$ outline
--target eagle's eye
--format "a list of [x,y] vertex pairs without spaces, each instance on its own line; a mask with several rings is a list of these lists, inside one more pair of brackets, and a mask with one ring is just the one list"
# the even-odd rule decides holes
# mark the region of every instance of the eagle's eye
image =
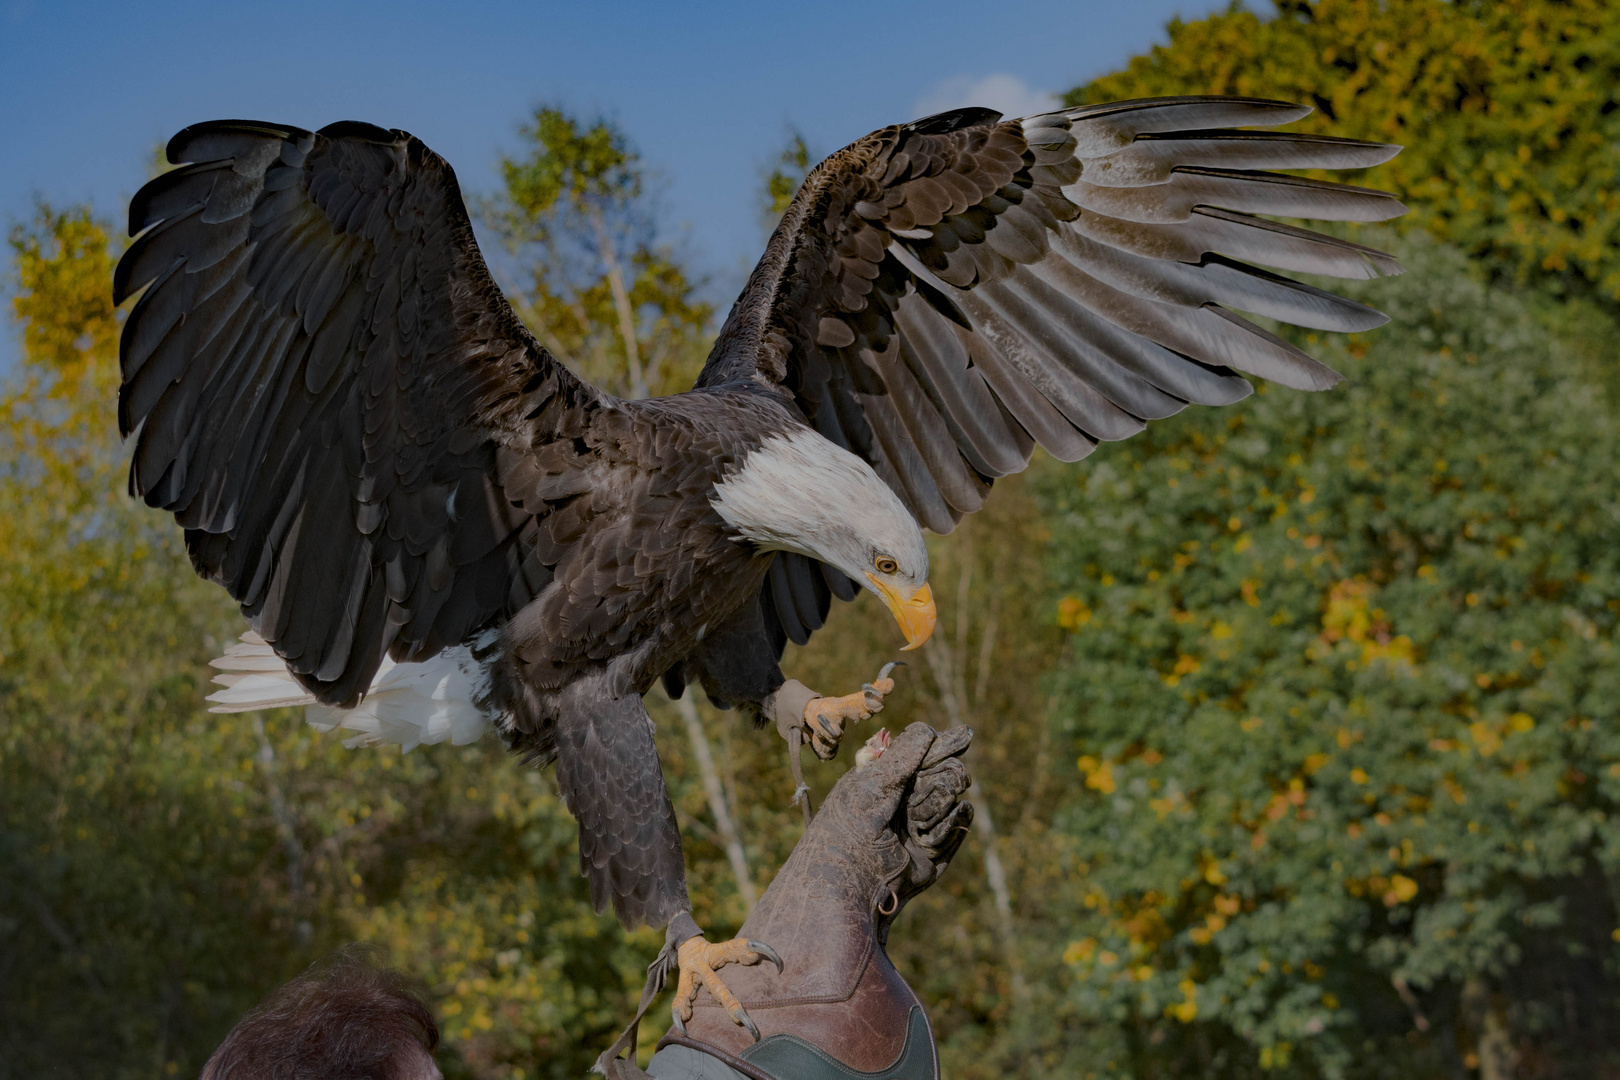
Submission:
[[885,556],[878,556],[875,560],[874,564],[879,573],[890,575],[897,573],[899,569],[897,561],[891,557]]

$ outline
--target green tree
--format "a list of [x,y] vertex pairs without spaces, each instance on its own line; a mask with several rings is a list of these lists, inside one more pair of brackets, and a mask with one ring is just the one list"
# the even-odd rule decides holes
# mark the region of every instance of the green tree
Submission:
[[1220,15],[1168,25],[1169,42],[1133,59],[1125,68],[1070,91],[1069,104],[1174,94],[1240,94],[1314,103],[1318,111],[1297,129],[1400,143],[1407,148],[1393,161],[1367,174],[1366,183],[1398,192],[1413,208],[1405,224],[1425,229],[1513,278],[1620,302],[1620,7],[1604,0],[1276,0],[1277,16],[1265,19],[1235,3]]
[[766,172],[762,195],[763,217],[768,229],[773,229],[790,204],[814,163],[808,146],[801,132],[790,129],[785,147],[779,153],[771,168]]
[[[194,700],[204,640],[225,625],[227,606],[173,572],[185,562],[169,530],[114,495],[123,481],[109,403],[116,391],[116,320],[108,293],[111,259],[106,228],[82,209],[57,212],[46,206],[10,236],[25,357],[0,400],[0,751],[0,960],[9,973],[0,983],[0,1076],[38,1075],[77,1060],[105,1062],[101,1075],[159,1075],[170,1061],[182,1062],[198,1028],[216,1025],[251,1000],[242,979],[214,969],[197,981],[194,972],[230,952],[279,971],[283,966],[255,937],[278,913],[277,899],[251,890],[258,853],[231,843],[253,792],[223,788],[206,796],[177,760],[155,751],[179,749],[178,702]],[[230,903],[239,909],[236,925],[190,921],[192,910]],[[225,836],[201,825],[200,802],[218,802]],[[126,1000],[138,986],[141,1004]]]
[[1620,605],[1620,506],[1615,487],[1618,424],[1602,376],[1620,342],[1612,323],[1481,283],[1457,251],[1414,238],[1403,246],[1410,274],[1355,290],[1393,314],[1375,333],[1308,343],[1350,379],[1335,391],[1307,396],[1264,387],[1229,410],[1192,410],[1045,482],[1055,573],[1064,593],[1054,613],[1072,637],[1054,685],[1076,790],[1060,821],[1073,841],[1074,906],[1052,908],[1071,928],[1067,956],[1081,1013],[1117,1022],[1124,1048],[1102,1075],[1453,1076],[1509,1077],[1515,1059],[1539,1075],[1593,1075],[1616,1066],[1612,1033],[1620,1019],[1615,853],[1620,850],[1620,678],[1614,636]]
[[528,152],[524,159],[502,158],[504,192],[485,206],[485,215],[530,279],[530,286],[513,297],[519,311],[551,351],[592,381],[633,398],[687,388],[705,356],[711,308],[696,298],[696,288],[670,247],[658,245],[654,211],[646,192],[646,177],[639,156],[623,132],[605,118],[586,124],[557,107],[544,106],[520,132]]

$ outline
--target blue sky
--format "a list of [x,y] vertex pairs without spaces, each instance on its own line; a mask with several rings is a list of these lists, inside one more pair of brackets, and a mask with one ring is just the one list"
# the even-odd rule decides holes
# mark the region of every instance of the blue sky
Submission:
[[[982,104],[1016,112],[1123,62],[1163,38],[1170,17],[1196,18],[1225,6],[1225,0],[998,0],[993,4],[935,0],[929,3],[453,3],[405,1],[339,3],[90,3],[71,0],[0,0],[0,219],[9,224],[28,215],[36,195],[61,203],[90,200],[101,214],[120,219],[124,202],[144,179],[153,149],[181,126],[204,119],[235,116],[315,127],[344,118],[411,130],[451,162],[468,191],[492,190],[500,151],[516,149],[516,130],[536,103],[557,101],[582,114],[608,114],[625,129],[657,175],[668,236],[709,280],[708,295],[724,308],[762,247],[757,195],[762,175],[794,125],[824,154],[879,126],[961,104]],[[8,368],[16,350],[14,326],[0,334],[0,372]]]

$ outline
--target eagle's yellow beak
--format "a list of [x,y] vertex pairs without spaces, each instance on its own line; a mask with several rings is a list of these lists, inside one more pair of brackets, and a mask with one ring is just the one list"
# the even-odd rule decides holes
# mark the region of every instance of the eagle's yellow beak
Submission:
[[903,599],[898,592],[868,571],[867,576],[882,596],[908,641],[901,651],[913,650],[924,644],[932,634],[937,621],[937,613],[930,587],[925,583],[908,599]]

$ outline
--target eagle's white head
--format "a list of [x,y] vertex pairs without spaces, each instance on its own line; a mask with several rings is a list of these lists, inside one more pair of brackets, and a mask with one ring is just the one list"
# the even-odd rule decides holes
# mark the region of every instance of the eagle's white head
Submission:
[[918,648],[932,635],[937,613],[928,583],[928,555],[920,527],[896,495],[865,461],[805,427],[769,438],[742,461],[741,467],[716,485],[710,503],[739,536],[763,549],[796,552],[829,564],[883,599],[908,639],[906,649]]

